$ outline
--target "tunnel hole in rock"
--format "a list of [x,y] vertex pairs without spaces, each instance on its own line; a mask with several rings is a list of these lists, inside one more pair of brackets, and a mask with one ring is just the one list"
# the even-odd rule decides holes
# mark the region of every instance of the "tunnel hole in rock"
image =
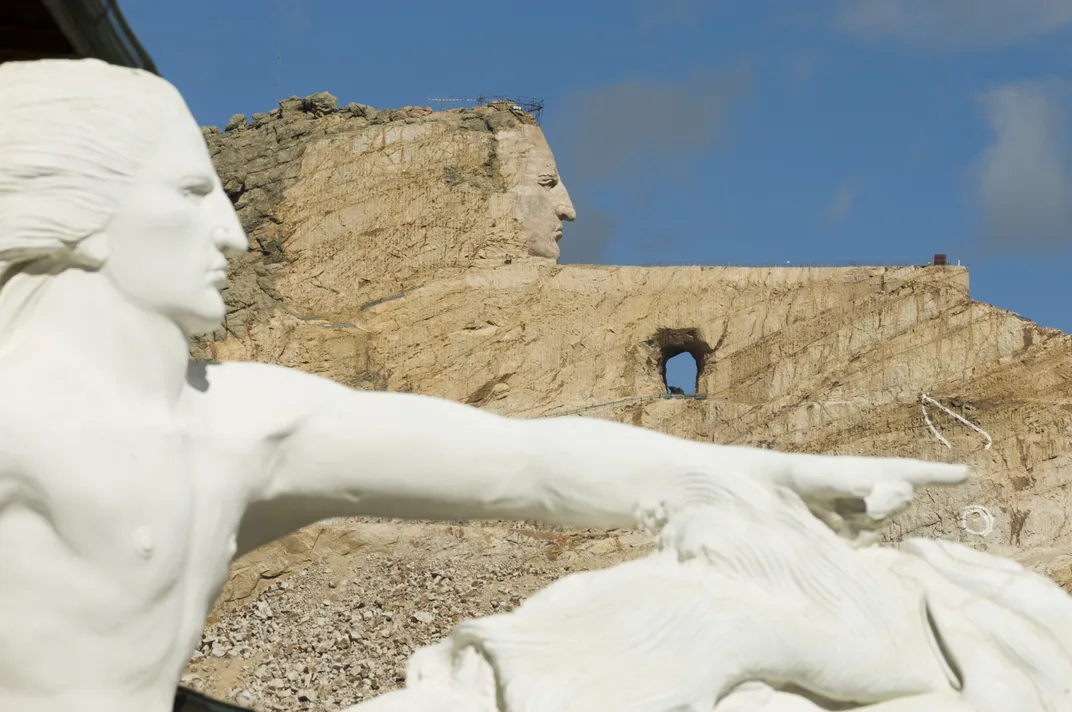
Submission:
[[654,349],[658,358],[658,367],[666,393],[691,395],[700,393],[700,378],[703,373],[707,358],[714,350],[700,337],[698,329],[693,328],[679,329],[659,329],[649,343]]
[[698,365],[694,357],[689,352],[682,352],[668,359],[666,363],[665,376],[665,384],[669,393],[678,394],[693,395],[696,389],[698,372]]

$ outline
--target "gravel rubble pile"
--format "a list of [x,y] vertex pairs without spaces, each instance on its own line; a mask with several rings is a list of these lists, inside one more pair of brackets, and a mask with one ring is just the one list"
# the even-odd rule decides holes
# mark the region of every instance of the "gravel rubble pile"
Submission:
[[460,620],[510,611],[537,590],[570,571],[597,568],[637,556],[647,549],[642,543],[603,532],[551,533],[517,529],[516,525],[457,527],[409,524],[406,528],[419,534],[403,540],[391,554],[359,553],[337,562],[318,562],[272,583],[257,596],[227,611],[207,628],[180,684],[217,698],[261,711],[338,710],[403,685],[407,659],[416,649],[442,639]]

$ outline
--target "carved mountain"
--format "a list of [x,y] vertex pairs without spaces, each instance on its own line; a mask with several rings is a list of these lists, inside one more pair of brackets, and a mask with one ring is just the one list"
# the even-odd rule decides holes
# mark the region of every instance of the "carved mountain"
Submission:
[[[556,265],[556,227],[573,216],[542,135],[529,116],[507,104],[446,112],[415,109],[380,111],[357,105],[337,111],[329,94],[285,101],[273,113],[205,131],[218,171],[252,240],[251,252],[235,261],[226,328],[192,346],[195,358],[262,360],[295,367],[359,388],[426,393],[521,417],[575,414],[622,421],[704,441],[758,445],[794,451],[913,457],[970,463],[977,476],[963,487],[921,493],[915,506],[891,527],[889,538],[918,535],[949,538],[1016,558],[1060,580],[1072,579],[1072,493],[1072,357],[1070,337],[969,297],[968,268],[954,266],[821,268],[631,267]],[[699,362],[698,398],[666,396],[665,360],[687,350]],[[256,569],[257,556],[279,557],[282,544],[236,564],[236,574]],[[245,580],[242,595],[229,586],[224,599],[257,593]]]

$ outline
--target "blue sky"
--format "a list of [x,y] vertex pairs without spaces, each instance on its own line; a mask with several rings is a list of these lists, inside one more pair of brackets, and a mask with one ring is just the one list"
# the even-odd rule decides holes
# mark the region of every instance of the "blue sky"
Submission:
[[941,251],[971,267],[972,296],[1049,326],[1072,332],[1072,313],[1066,280],[1072,266],[1072,134],[1067,113],[1072,95],[1072,0],[598,0],[490,1],[218,0],[120,0],[126,16],[165,76],[180,88],[200,123],[223,125],[232,114],[268,111],[281,96],[329,91],[340,98],[385,108],[429,104],[432,97],[497,94],[530,95],[545,99],[543,126],[578,210],[578,220],[565,228],[562,261],[616,264],[924,264]]

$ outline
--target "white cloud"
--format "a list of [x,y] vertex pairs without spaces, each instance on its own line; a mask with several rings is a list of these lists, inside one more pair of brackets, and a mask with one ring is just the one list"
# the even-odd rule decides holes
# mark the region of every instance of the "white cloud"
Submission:
[[1012,44],[1057,31],[1072,24],[1072,0],[839,0],[836,22],[841,28],[860,38],[870,39],[892,37],[912,44],[941,49],[978,49]]
[[[575,90],[563,96],[557,105],[556,116],[564,117],[556,131],[556,143],[569,158],[562,161],[570,164],[571,185],[590,185],[623,177],[622,170],[639,160],[662,164],[680,158],[691,159],[710,150],[729,134],[726,120],[731,108],[751,93],[752,73],[746,66],[716,72],[700,71],[688,78],[675,82],[656,82],[630,80],[586,90]],[[662,130],[648,130],[644,128],[648,112],[656,112]],[[637,140],[641,131],[644,141]]]
[[997,87],[981,97],[987,119],[994,133],[994,141],[982,154],[975,168],[976,194],[981,209],[983,245],[995,249],[1011,249],[1072,244],[1072,154],[1069,147],[1067,114],[1062,101],[1062,86],[1054,82],[1024,82]]
[[825,216],[826,220],[832,223],[840,223],[846,218],[851,210],[855,196],[855,189],[851,184],[847,183],[840,186],[827,208],[825,212]]

